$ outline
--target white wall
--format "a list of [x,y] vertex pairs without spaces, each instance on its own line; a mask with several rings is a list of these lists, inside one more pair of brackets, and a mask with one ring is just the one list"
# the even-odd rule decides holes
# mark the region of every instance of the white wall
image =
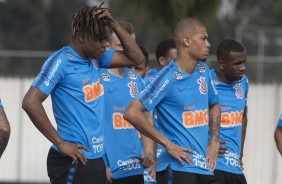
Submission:
[[[30,121],[28,117],[21,108],[21,103],[23,96],[28,89],[33,79],[25,78],[0,78],[0,97],[4,106],[7,116],[10,122],[12,131],[9,144],[5,152],[0,160],[0,181],[35,182],[48,182],[46,167],[46,160],[48,151],[51,144],[34,126]],[[277,150],[274,142],[273,133],[276,126],[279,115],[282,109],[282,85],[274,84],[251,84],[249,94],[249,118],[245,148],[244,162],[245,174],[249,184],[280,184],[282,181],[282,159]],[[44,104],[47,112],[52,122],[54,122],[49,96]]]

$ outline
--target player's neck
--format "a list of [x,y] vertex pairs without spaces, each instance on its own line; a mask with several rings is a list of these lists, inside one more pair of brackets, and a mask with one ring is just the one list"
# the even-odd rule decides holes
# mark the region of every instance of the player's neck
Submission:
[[216,70],[216,72],[217,80],[223,83],[227,84],[231,84],[235,81],[232,80],[229,80],[224,74],[221,70]]
[[118,77],[124,77],[125,73],[125,68],[111,68],[113,69],[108,69],[109,72]]
[[182,54],[180,52],[177,56],[177,59],[176,57],[175,62],[178,66],[179,71],[186,73],[191,74],[194,72],[194,69],[197,63],[197,60],[193,59],[188,55],[186,54]]
[[69,45],[80,57],[84,59],[88,59],[82,51],[78,44],[76,40],[73,39],[70,43]]

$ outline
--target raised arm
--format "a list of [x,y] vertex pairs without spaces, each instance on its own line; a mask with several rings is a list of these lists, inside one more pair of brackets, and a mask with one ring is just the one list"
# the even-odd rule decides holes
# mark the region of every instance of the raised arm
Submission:
[[133,125],[138,131],[156,142],[161,144],[167,151],[170,155],[178,160],[183,167],[184,163],[183,160],[187,162],[190,165],[193,161],[185,152],[195,153],[193,151],[187,148],[181,147],[172,143],[171,141],[158,131],[150,124],[148,120],[144,114],[145,109],[143,105],[139,100],[135,99],[129,104],[124,114],[124,119],[125,119]]
[[114,20],[111,15],[107,10],[102,10],[104,11],[100,14],[100,18],[105,19],[106,19],[106,23],[115,33],[119,39],[122,45],[123,49],[123,51],[118,51],[114,54],[113,59],[111,65],[112,68],[117,67],[125,67],[134,66],[142,63],[145,59],[144,55],[135,41],[122,27],[119,23]]
[[43,102],[47,97],[47,95],[42,92],[38,89],[32,86],[28,91],[24,97],[22,104],[22,107],[28,115],[31,120],[38,130],[51,142],[55,145],[64,153],[70,157],[74,160],[75,162],[78,158],[84,165],[87,160],[84,154],[79,149],[81,148],[87,150],[89,150],[83,145],[74,144],[66,142],[61,138],[56,130],[51,123],[42,104]]

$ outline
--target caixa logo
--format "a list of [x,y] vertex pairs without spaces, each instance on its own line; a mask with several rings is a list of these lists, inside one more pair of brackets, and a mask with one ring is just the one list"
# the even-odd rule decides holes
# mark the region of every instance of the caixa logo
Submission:
[[47,87],[48,85],[49,87],[50,81],[54,76],[59,66],[62,61],[60,59],[58,60],[57,61],[55,65],[47,79],[44,83]]
[[93,137],[92,139],[93,147],[92,145],[94,152],[95,153],[99,153],[103,151],[103,147],[104,137],[102,136],[100,137],[96,138],[98,137]]

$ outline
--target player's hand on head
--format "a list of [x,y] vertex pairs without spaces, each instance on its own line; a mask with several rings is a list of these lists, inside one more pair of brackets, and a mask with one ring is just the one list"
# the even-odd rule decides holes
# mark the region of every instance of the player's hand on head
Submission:
[[223,140],[219,141],[220,143],[220,145],[218,153],[218,157],[223,157],[226,152],[227,152],[228,148],[225,146],[226,142],[227,141],[221,141]]
[[59,150],[67,155],[72,158],[72,163],[74,163],[79,160],[81,162],[85,165],[87,161],[87,159],[85,155],[81,150],[82,149],[89,151],[89,149],[83,145],[81,144],[76,144],[68,142],[63,141],[63,142],[58,145]]
[[208,150],[206,160],[208,165],[208,169],[211,171],[213,171],[216,167],[218,153],[219,151],[220,143],[217,139],[216,141],[210,141],[208,144]]
[[99,7],[95,7],[95,16],[98,16],[98,19],[102,21],[104,24],[112,28],[113,26],[116,22],[113,18],[111,14],[107,8],[102,8],[103,2]]
[[194,154],[194,151],[188,148],[179,146],[171,142],[165,147],[165,148],[170,155],[179,161],[180,164],[183,168],[184,164],[184,161],[188,163],[190,166],[193,163],[193,159],[187,154],[187,152],[193,154]]

